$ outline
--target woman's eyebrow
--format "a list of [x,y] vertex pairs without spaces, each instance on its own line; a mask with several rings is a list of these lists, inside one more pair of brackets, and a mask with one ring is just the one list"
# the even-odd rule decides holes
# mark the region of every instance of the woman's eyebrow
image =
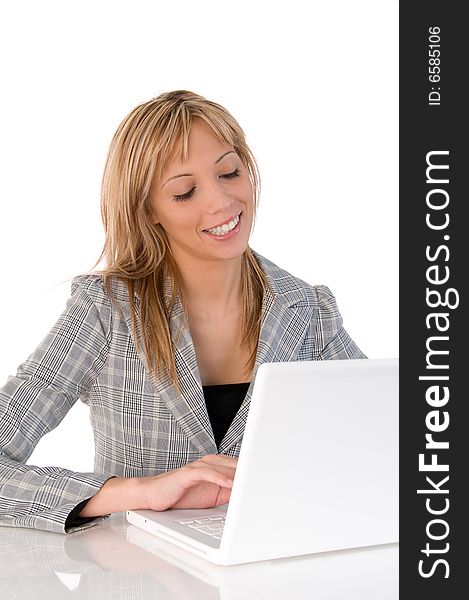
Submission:
[[[190,176],[193,174],[188,173],[185,173],[181,174],[175,175],[169,178],[161,187],[161,189],[170,181],[176,178],[177,178],[185,176]],[[214,164],[216,165],[219,162],[228,154],[231,153],[237,153],[233,150],[231,150],[226,152],[217,159]]]

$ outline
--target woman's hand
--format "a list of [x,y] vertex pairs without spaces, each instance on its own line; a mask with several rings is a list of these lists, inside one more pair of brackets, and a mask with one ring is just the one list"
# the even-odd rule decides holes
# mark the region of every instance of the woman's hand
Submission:
[[228,503],[231,493],[232,482],[234,478],[238,459],[217,454],[211,454],[175,470],[163,473],[159,475],[141,478],[141,490],[144,508],[160,511],[170,508],[206,508]]
[[93,517],[127,510],[150,509],[159,511],[171,508],[206,508],[228,503],[231,493],[232,482],[235,474],[238,459],[217,454],[211,454],[177,469],[156,476],[138,477],[113,477],[107,480],[100,489],[86,504],[79,516],[84,517]]

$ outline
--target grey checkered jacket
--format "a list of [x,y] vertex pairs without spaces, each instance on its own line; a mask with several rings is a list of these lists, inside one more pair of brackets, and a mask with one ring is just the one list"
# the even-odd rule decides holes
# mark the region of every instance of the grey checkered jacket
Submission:
[[[70,297],[63,312],[51,330],[35,350],[0,389],[0,525],[33,528],[65,533],[93,525],[110,515],[85,520],[87,525],[66,528],[67,517],[78,504],[96,494],[105,481],[113,476],[129,477],[153,475],[178,468],[207,454],[217,452],[231,456],[239,454],[257,367],[266,362],[366,358],[346,332],[334,297],[326,285],[311,286],[253,251],[255,257],[267,276],[276,297],[264,294],[263,317],[252,381],[245,398],[217,450],[206,407],[194,349],[189,329],[185,328],[175,351],[176,368],[181,382],[182,394],[178,394],[170,379],[155,380],[149,373],[143,353],[136,351],[130,323],[130,311],[127,288],[121,281],[113,280],[113,291],[119,306],[112,304],[99,274],[79,275],[72,280]],[[89,407],[95,445],[94,471],[86,473],[55,467],[39,467],[25,464],[41,437],[56,428],[78,398]],[[170,324],[173,337],[182,323],[182,305],[177,301]]]

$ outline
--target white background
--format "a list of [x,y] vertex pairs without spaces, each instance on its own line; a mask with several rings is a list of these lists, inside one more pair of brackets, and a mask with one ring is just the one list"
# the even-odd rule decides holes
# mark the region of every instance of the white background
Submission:
[[[70,292],[70,279],[93,266],[102,248],[103,237],[99,205],[100,182],[108,145],[120,121],[136,105],[171,89],[189,89],[225,106],[241,124],[260,166],[262,186],[258,219],[249,245],[281,267],[312,284],[327,284],[335,295],[348,332],[369,358],[398,356],[398,0],[302,0],[223,3],[209,0],[165,2],[139,0],[107,1],[17,0],[0,8],[0,49],[2,57],[1,131],[0,142],[1,161],[0,246],[2,270],[0,301],[0,385],[34,349],[62,312]],[[28,464],[64,466],[79,471],[92,471],[94,450],[87,408],[78,401],[59,427],[40,441]]]

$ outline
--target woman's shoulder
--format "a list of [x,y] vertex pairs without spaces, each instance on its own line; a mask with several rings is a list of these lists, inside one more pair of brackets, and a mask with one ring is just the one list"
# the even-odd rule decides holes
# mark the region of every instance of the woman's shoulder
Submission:
[[294,301],[296,298],[298,302],[303,301],[310,305],[326,309],[334,309],[335,303],[335,297],[330,289],[327,285],[321,284],[313,285],[294,275],[287,270],[279,266],[272,261],[252,250],[254,256],[266,275],[275,293]]
[[[105,275],[101,272],[93,272],[75,275],[71,282],[71,291],[72,295],[79,293],[86,293],[90,298],[96,302],[108,302],[112,299],[128,301],[128,292],[127,285],[121,280],[115,277],[109,277],[107,286]],[[110,288],[111,294],[109,293]]]

